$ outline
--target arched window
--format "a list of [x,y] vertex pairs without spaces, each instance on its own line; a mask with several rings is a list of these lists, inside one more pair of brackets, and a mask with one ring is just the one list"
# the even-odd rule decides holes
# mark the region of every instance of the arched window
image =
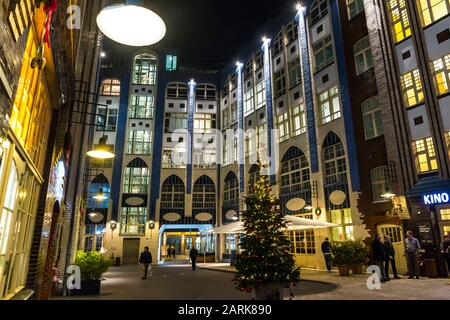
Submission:
[[374,202],[385,201],[386,199],[381,196],[387,192],[390,192],[390,186],[389,182],[387,178],[387,166],[382,166],[380,167],[374,168],[370,173],[372,189],[373,199]]
[[238,180],[236,176],[233,172],[230,171],[227,175],[224,181],[225,182],[224,191],[224,195],[223,199],[225,204],[229,204],[236,203],[239,201],[239,187]]
[[144,161],[140,158],[136,158],[129,163],[125,170],[123,186],[123,192],[130,194],[148,194],[148,187],[150,182],[149,179],[149,171],[148,167]]
[[202,176],[194,183],[193,194],[193,208],[215,208],[216,200],[216,194],[215,185],[211,178],[207,176]]
[[156,85],[157,66],[157,62],[156,58],[152,55],[148,54],[141,54],[136,56],[134,60],[133,73],[133,84],[138,85]]
[[178,208],[182,209],[185,205],[185,186],[181,178],[175,175],[171,175],[163,182],[161,192],[161,208],[164,209],[174,208]]
[[310,173],[308,161],[306,156],[299,148],[295,147],[290,147],[284,155],[281,161],[281,193],[284,194],[301,191],[301,190],[310,189]]
[[327,136],[324,142],[323,147],[323,151],[325,182],[326,185],[341,183],[347,182],[347,178],[346,173],[347,170],[346,165],[345,152],[343,144],[339,137],[333,132],[330,132]]
[[100,95],[105,96],[120,96],[120,81],[117,79],[104,79],[102,82],[100,91]]
[[173,99],[187,99],[188,95],[188,88],[186,84],[182,83],[169,83],[166,90],[166,98]]
[[[97,209],[103,209],[108,208],[108,201],[110,193],[110,185],[108,180],[103,174],[99,174],[92,180],[89,186],[88,198],[87,205],[88,208]],[[102,199],[95,199],[94,197],[101,194],[105,197]]]
[[372,68],[373,68],[373,59],[370,44],[369,35],[361,39],[354,44],[353,49],[355,61],[356,70],[356,74],[359,75]]
[[315,0],[312,4],[310,8],[310,11],[311,25],[313,25],[320,20],[320,19],[328,14],[328,5],[327,0]]
[[201,100],[216,100],[216,88],[214,85],[206,84],[200,84],[196,86],[196,99]]

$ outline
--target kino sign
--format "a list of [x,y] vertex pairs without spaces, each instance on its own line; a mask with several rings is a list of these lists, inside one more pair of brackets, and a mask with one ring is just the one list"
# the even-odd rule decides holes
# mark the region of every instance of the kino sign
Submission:
[[449,193],[437,193],[433,194],[425,195],[423,197],[424,200],[424,203],[428,205],[439,204],[449,203],[450,199]]

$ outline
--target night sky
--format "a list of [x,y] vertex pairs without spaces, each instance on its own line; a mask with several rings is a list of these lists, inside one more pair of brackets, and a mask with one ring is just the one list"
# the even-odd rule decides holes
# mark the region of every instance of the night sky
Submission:
[[166,38],[157,45],[166,48],[181,50],[180,63],[190,65],[223,65],[231,61],[238,49],[259,35],[261,28],[270,20],[277,17],[286,7],[290,7],[294,10],[296,1],[292,0],[145,0],[146,6],[161,16],[165,21],[167,28]]

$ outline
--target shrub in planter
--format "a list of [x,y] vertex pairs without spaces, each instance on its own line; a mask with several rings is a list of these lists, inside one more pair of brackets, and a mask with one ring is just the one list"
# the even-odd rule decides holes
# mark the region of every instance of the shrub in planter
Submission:
[[364,264],[366,264],[368,260],[368,250],[365,244],[362,240],[351,241],[352,251],[353,251],[352,256],[352,270],[353,274],[362,274],[363,272],[363,268]]
[[88,251],[86,252],[82,251],[78,251],[76,255],[75,264],[80,267],[81,277],[81,289],[74,289],[70,291],[74,295],[98,295],[100,291],[101,278],[104,272],[105,273],[112,263],[108,260],[103,257],[104,256],[97,252]]
[[349,274],[350,267],[353,263],[353,245],[352,241],[347,241],[337,242],[333,242],[331,246],[332,260],[332,264],[338,266],[339,274],[343,276],[348,276]]

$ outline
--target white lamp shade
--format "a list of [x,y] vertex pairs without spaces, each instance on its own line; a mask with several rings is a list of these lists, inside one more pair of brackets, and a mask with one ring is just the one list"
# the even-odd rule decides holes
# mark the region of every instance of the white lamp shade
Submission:
[[154,12],[144,7],[128,4],[118,4],[105,7],[97,16],[97,24],[102,33],[109,38],[119,43],[130,46],[147,46],[158,42],[163,39],[166,33],[166,27],[164,21]]

